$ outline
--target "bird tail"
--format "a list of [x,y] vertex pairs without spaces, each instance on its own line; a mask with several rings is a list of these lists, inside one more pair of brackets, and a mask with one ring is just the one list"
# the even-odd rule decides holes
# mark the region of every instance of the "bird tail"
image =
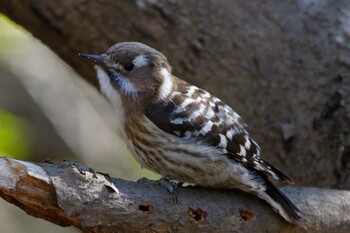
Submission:
[[258,193],[258,196],[268,202],[282,217],[288,221],[297,225],[303,228],[307,228],[306,227],[303,221],[303,217],[301,212],[275,185],[266,178],[265,181],[266,186],[266,190]]

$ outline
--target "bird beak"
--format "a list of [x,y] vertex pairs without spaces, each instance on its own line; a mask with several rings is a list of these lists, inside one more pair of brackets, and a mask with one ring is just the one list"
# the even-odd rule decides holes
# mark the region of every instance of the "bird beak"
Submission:
[[79,53],[78,55],[83,58],[85,58],[94,63],[103,63],[104,61],[105,56],[100,55],[84,54]]

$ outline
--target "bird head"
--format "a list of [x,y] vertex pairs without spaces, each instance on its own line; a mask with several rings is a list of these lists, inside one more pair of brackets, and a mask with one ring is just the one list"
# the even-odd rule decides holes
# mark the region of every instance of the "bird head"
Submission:
[[87,59],[96,64],[97,75],[102,92],[109,98],[112,103],[116,101],[116,97],[129,102],[139,102],[143,104],[152,103],[163,100],[171,93],[173,86],[173,79],[171,73],[171,67],[168,62],[166,57],[160,52],[144,44],[136,42],[124,42],[115,44],[103,55],[78,54],[82,57]]

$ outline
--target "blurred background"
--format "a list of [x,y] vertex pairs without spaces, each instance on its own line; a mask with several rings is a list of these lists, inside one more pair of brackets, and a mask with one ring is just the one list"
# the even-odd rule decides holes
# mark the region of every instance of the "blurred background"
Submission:
[[[80,162],[97,170],[128,180],[135,180],[143,176],[154,179],[160,176],[142,169],[129,153],[118,134],[118,122],[113,110],[105,98],[96,89],[79,77],[74,71],[38,40],[29,33],[0,13],[0,154],[24,160],[41,162],[47,159],[54,161],[71,160]],[[55,225],[43,220],[26,215],[22,210],[0,199],[0,232],[26,233],[33,232],[55,232],[79,232],[72,227],[64,228]]]

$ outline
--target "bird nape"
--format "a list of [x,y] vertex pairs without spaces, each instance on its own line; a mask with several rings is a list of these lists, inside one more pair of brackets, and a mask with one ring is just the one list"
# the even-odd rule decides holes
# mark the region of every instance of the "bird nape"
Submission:
[[268,177],[281,181],[287,184],[294,183],[288,176],[261,158],[259,146],[250,136],[246,129],[246,125],[241,118],[233,109],[211,94],[172,75],[172,69],[166,57],[160,52],[146,45],[136,42],[124,42],[115,44],[105,54],[99,55],[82,54],[82,57],[94,62],[101,90],[108,98],[116,109],[122,124],[122,129],[126,138],[128,146],[134,156],[142,166],[177,181],[191,183],[206,187],[219,188],[237,188],[245,192],[252,193],[268,202],[284,219],[299,226],[304,227],[302,215],[297,207],[276,187],[269,181]]

